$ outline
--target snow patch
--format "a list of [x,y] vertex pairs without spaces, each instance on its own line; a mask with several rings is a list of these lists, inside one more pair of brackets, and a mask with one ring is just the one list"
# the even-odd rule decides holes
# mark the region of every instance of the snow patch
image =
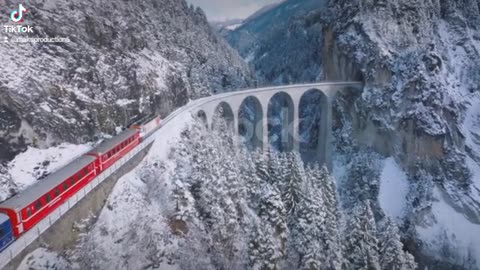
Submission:
[[16,156],[8,165],[9,173],[20,191],[35,183],[38,179],[61,168],[86,152],[91,149],[91,145],[87,144],[77,145],[65,143],[58,146],[45,149],[40,149],[32,147],[28,147],[27,151]]
[[41,270],[57,270],[68,269],[69,264],[66,260],[56,253],[48,250],[44,248],[39,248],[34,251],[25,257],[25,258],[21,263],[17,270],[28,270],[32,269]]
[[235,24],[227,26],[225,28],[231,31],[233,31],[242,26],[244,24],[240,23],[239,24]]
[[[127,263],[138,267],[148,265],[149,254],[144,254],[145,249],[151,248],[152,245],[158,246],[165,242],[161,239],[171,236],[168,219],[165,214],[168,210],[167,198],[146,198],[147,194],[155,189],[143,178],[151,172],[147,171],[153,166],[158,166],[163,162],[167,172],[174,169],[175,164],[167,158],[172,146],[176,145],[182,131],[193,120],[189,112],[184,112],[172,121],[168,122],[154,135],[156,138],[149,153],[139,165],[129,173],[119,179],[108,199],[106,206],[100,214],[98,220],[86,239],[87,243],[94,244],[97,249],[102,251],[102,256],[109,265],[102,265],[109,269],[118,269]],[[161,194],[169,194],[170,181],[161,182],[165,178],[157,176],[160,188],[165,189]],[[157,268],[173,270],[178,269],[177,265],[172,265],[163,260]],[[173,238],[167,242],[168,247],[164,247],[167,253],[173,252],[177,244]],[[81,249],[76,252],[79,257],[84,256]],[[132,228],[138,228],[132,235]],[[129,254],[128,259],[123,255]],[[159,256],[162,252],[158,250]]]
[[[432,254],[438,258],[450,260],[455,263],[468,261],[469,258],[480,258],[480,225],[474,224],[469,221],[461,214],[451,207],[444,199],[437,187],[433,191],[436,200],[432,205],[432,213],[434,222],[429,226],[417,226],[417,231],[421,240],[423,240]],[[448,256],[444,256],[446,250],[450,250]],[[480,269],[480,260],[475,263]]]
[[130,104],[135,103],[135,100],[127,99],[120,99],[116,101],[116,104],[123,107],[124,106],[126,106]]
[[407,195],[409,190],[409,184],[406,174],[395,161],[394,158],[391,157],[386,159],[384,165],[380,178],[380,182],[379,203],[384,212],[390,217],[400,221],[404,218],[407,199]]

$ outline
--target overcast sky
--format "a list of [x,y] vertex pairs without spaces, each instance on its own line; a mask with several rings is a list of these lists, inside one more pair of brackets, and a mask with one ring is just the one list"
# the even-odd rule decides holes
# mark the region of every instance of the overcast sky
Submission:
[[269,4],[281,1],[279,0],[188,0],[186,1],[202,8],[206,12],[207,16],[210,21],[221,21],[229,19],[235,19],[239,18],[242,19],[247,17],[262,7]]

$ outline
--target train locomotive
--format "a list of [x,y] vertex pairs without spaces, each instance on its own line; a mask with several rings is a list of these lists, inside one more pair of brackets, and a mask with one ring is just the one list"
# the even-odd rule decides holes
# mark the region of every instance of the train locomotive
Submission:
[[161,121],[160,116],[155,116],[139,123],[135,124],[112,138],[103,142],[85,154],[31,186],[22,192],[0,204],[0,252],[51,213],[79,191],[89,183],[98,175],[107,169],[131,151],[144,140],[160,127]]

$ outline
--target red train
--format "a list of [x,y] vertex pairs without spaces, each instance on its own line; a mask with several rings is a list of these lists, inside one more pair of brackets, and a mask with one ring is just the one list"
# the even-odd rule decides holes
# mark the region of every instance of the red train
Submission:
[[0,204],[0,251],[10,244],[23,233],[29,230],[49,214],[84,187],[94,178],[132,150],[143,140],[159,128],[161,121],[158,116],[139,125],[135,125],[116,136],[111,139],[105,141],[81,157],[36,183],[21,193]]

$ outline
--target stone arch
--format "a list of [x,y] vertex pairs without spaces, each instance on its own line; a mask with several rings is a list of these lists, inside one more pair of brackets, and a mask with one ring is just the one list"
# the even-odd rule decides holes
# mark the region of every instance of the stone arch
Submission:
[[287,92],[278,92],[269,99],[267,116],[268,122],[268,138],[269,144],[279,151],[292,151],[294,148],[295,129],[294,128],[295,106],[292,98]]
[[263,120],[264,122],[263,110],[261,102],[256,97],[252,96],[247,96],[243,101],[240,106],[238,114],[238,129],[240,137],[242,137],[247,147],[251,149],[260,148],[263,146]]
[[196,115],[196,118],[202,122],[208,130],[208,121],[207,116],[204,110],[199,110]]
[[317,162],[322,164],[325,163],[326,147],[330,127],[327,119],[328,117],[328,98],[323,91],[316,89],[311,89],[305,92],[304,92],[300,99],[298,111],[299,125],[298,129],[299,139],[299,150],[303,159],[306,163]]
[[233,132],[234,122],[234,114],[231,106],[226,102],[221,101],[216,107],[212,118],[212,129],[216,129],[218,127],[219,119],[220,118],[224,119],[227,124],[227,125]]

